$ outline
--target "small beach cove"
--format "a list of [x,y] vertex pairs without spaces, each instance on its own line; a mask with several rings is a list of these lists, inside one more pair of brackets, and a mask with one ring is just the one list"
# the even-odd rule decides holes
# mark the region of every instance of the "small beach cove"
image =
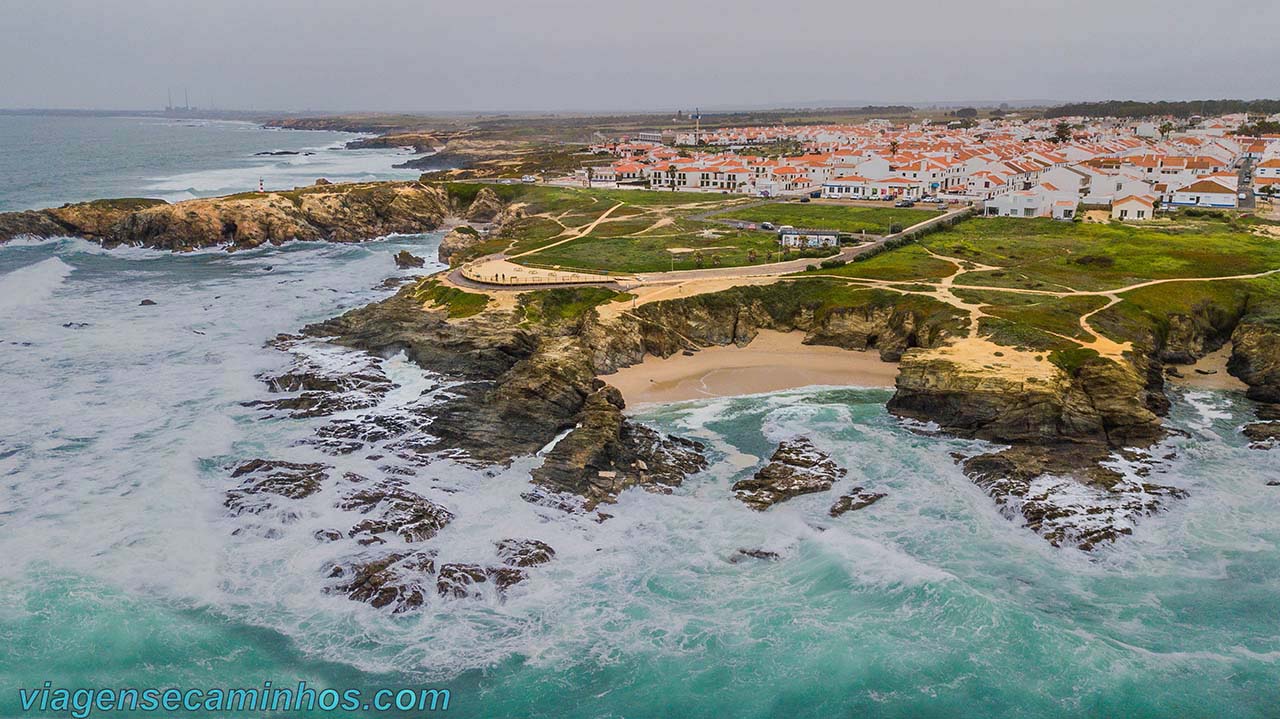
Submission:
[[620,390],[628,406],[764,393],[809,386],[846,386],[892,388],[897,374],[897,364],[880,360],[878,352],[847,350],[836,347],[803,344],[804,333],[762,330],[745,348],[732,345],[705,348],[691,355],[676,354],[666,358],[647,356],[644,361],[601,378]]

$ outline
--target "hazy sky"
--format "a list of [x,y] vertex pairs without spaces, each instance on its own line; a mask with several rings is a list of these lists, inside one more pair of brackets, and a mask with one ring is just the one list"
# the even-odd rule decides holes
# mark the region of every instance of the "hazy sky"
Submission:
[[0,0],[0,107],[159,109],[170,87],[178,103],[186,86],[193,105],[251,109],[408,110],[593,110],[961,100],[1254,98],[1279,95],[1280,3],[1273,0],[741,0],[340,0]]

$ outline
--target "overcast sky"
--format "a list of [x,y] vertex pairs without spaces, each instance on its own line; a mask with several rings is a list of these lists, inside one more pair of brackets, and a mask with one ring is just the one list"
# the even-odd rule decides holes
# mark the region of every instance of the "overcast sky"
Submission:
[[1268,0],[722,0],[112,0],[3,0],[0,4],[0,107],[148,109],[163,107],[167,87],[180,104],[185,86],[194,105],[238,109],[408,110],[595,110],[981,100],[1254,98],[1279,95],[1280,2]]

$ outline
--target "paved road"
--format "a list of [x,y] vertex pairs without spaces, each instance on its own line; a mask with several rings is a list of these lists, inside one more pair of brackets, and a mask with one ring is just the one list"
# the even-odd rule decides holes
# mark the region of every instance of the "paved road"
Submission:
[[1247,157],[1242,163],[1238,173],[1239,182],[1238,185],[1238,192],[1242,192],[1246,194],[1246,198],[1238,200],[1238,208],[1241,210],[1252,211],[1256,209],[1256,199],[1253,192],[1252,182],[1249,178],[1252,176],[1253,166],[1253,160]]

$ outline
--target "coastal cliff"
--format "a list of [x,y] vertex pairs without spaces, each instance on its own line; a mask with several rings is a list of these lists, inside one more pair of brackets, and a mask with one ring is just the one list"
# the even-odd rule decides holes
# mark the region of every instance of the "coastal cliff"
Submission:
[[171,203],[142,199],[103,200],[32,211],[0,214],[0,244],[19,236],[47,237],[70,236],[93,240],[107,247],[133,245],[181,251],[213,246],[241,249],[296,240],[355,242],[389,234],[425,232],[438,228],[452,211],[449,198],[442,188],[415,182],[388,183],[320,184],[288,191],[243,194]]

